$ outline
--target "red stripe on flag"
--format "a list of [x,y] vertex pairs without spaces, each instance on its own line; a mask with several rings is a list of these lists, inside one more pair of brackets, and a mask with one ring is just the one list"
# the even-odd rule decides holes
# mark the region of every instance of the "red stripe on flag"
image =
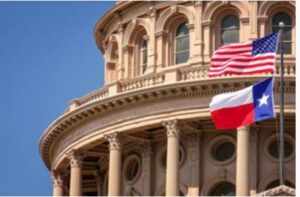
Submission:
[[219,48],[220,49],[234,49],[244,47],[250,47],[254,44],[251,42],[249,43],[237,43],[233,44],[225,45]]
[[254,122],[255,121],[254,114],[254,109],[253,102],[249,104],[242,105],[236,107],[224,108],[217,110],[211,112],[211,116],[215,124],[216,128],[221,129],[232,129],[237,128],[241,126],[250,124]]
[[214,77],[222,75],[234,74],[237,75],[246,75],[257,74],[266,72],[267,73],[273,73],[274,71],[275,70],[270,68],[268,69],[259,70],[246,72],[245,71],[243,72],[226,71],[225,71],[220,74],[209,74],[209,77]]
[[273,59],[277,56],[273,55],[261,56],[254,57],[256,56],[246,55],[242,55],[244,56],[239,56],[231,58],[225,58],[221,56],[217,57],[212,57],[211,61],[212,60],[214,62],[225,62],[229,60],[244,62],[245,62],[260,60]]
[[[254,68],[258,66],[266,66],[270,65],[271,66],[275,64],[272,62],[267,62],[265,63],[260,63],[252,65],[240,65],[235,63],[231,63],[229,64],[231,68],[240,68],[244,69],[249,68]],[[226,69],[227,67],[228,69],[228,67],[220,65],[211,65],[212,68],[217,68],[212,70],[213,71],[217,71],[219,72]]]

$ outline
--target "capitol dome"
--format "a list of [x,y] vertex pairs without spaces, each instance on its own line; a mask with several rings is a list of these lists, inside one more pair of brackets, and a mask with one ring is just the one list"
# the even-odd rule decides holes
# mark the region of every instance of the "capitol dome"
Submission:
[[[234,130],[217,130],[212,121],[209,109],[209,103],[216,94],[242,89],[270,76],[270,73],[240,76],[232,75],[210,78],[208,72],[213,52],[224,44],[253,40],[278,30],[278,21],[285,22],[284,45],[284,82],[285,100],[284,110],[285,124],[285,186],[280,192],[295,195],[295,111],[295,52],[296,48],[295,37],[295,1],[248,1],[117,1],[115,6],[111,9],[96,23],[94,31],[95,41],[105,60],[105,82],[103,87],[77,99],[72,100],[64,112],[45,130],[40,141],[40,154],[52,176],[53,184],[53,195],[99,196],[164,195],[206,196],[233,195],[257,195],[279,186],[278,140],[279,118],[264,121]],[[274,91],[276,113],[279,117],[279,56],[274,73],[275,78]]]

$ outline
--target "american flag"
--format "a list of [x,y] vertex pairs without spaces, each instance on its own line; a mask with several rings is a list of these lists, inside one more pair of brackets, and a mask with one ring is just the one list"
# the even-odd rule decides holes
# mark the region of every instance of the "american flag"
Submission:
[[214,77],[229,74],[244,75],[269,72],[273,73],[274,69],[275,62],[278,37],[278,33],[273,33],[260,39],[254,41],[242,43],[238,43],[226,45],[221,47],[215,51],[211,59],[211,66],[209,72],[209,77]]

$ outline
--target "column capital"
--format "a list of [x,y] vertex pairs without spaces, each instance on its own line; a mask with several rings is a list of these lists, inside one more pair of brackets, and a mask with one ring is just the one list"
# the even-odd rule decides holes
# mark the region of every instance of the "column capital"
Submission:
[[199,143],[202,137],[203,133],[204,132],[200,129],[197,130],[193,132],[188,133],[184,134],[187,136],[187,139],[189,146],[193,147],[194,146],[198,146]]
[[63,173],[61,171],[53,170],[52,170],[50,174],[51,174],[51,176],[53,187],[63,187],[64,183],[63,177]]
[[167,134],[168,139],[170,137],[174,137],[178,138],[180,134],[179,123],[180,122],[176,119],[174,120],[170,120],[162,122],[162,125],[166,128]]
[[109,142],[109,146],[110,150],[120,150],[122,145],[120,137],[120,134],[116,132],[114,133],[105,135],[104,138]]
[[73,150],[68,154],[67,155],[68,159],[69,158],[70,161],[70,165],[71,169],[73,167],[77,167],[81,168],[82,166],[83,157],[83,153],[77,150]]

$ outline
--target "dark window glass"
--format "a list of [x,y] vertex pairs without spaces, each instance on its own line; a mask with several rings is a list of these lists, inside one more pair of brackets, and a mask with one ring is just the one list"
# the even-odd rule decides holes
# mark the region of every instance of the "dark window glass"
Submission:
[[[279,30],[279,23],[282,22],[286,25],[285,26],[283,34],[283,53],[286,54],[291,54],[292,50],[291,51],[292,45],[292,33],[291,35],[292,29],[292,22],[291,17],[287,14],[283,12],[281,12],[277,14],[272,18],[272,32],[278,32]],[[280,46],[277,51],[277,53],[280,53]]]
[[229,15],[224,18],[221,23],[221,45],[232,43],[240,42],[239,41],[239,30],[240,26],[239,24],[239,20],[236,16],[232,15]]
[[189,57],[189,30],[185,23],[184,23],[179,26],[178,27],[176,31],[176,36],[175,41],[176,45],[175,54],[175,63],[178,64],[182,63],[187,62],[187,61]]
[[136,158],[132,158],[128,164],[126,170],[126,176],[129,181],[131,181],[135,179],[138,173],[140,167],[139,164],[138,160]]
[[222,182],[224,183],[221,183],[216,186],[215,187],[212,191],[211,193],[210,191],[210,196],[235,196],[235,185],[231,184],[233,183],[226,182]]
[[235,151],[235,145],[231,142],[225,142],[218,144],[213,150],[213,155],[216,160],[220,161],[224,161],[229,159],[234,155]]
[[147,51],[148,49],[148,45],[147,41],[143,39],[141,44],[140,51],[141,49],[140,54],[140,65],[142,74],[146,71],[147,67],[148,57]]
[[[269,152],[274,158],[278,159],[279,157],[279,141],[277,140],[271,143],[270,144],[268,148]],[[284,144],[285,146],[285,158],[290,157],[288,156],[292,155],[293,151],[294,150],[292,145],[288,142],[286,140]]]

